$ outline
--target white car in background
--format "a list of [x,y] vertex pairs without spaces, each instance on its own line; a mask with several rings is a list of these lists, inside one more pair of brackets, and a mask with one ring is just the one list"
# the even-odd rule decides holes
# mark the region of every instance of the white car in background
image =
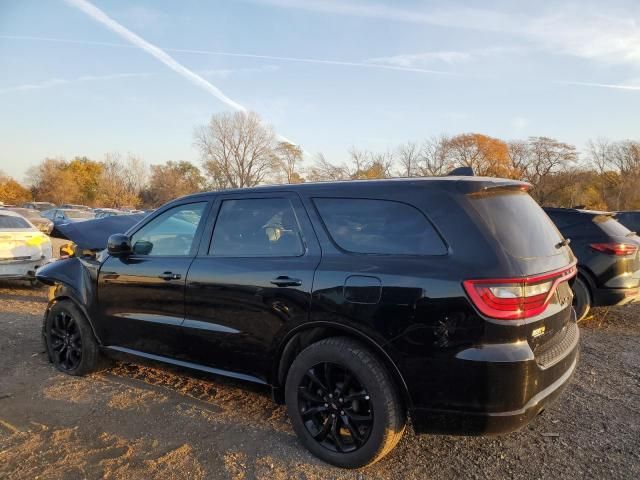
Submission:
[[41,232],[25,218],[17,213],[11,211],[0,209],[0,279],[21,279],[30,280],[35,286],[35,270],[52,260],[52,245],[48,236]]

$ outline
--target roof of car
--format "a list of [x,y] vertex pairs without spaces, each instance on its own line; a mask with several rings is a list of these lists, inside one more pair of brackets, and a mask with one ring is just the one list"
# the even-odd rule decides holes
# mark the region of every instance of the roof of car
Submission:
[[182,197],[182,199],[196,199],[218,193],[230,194],[237,193],[269,192],[317,190],[326,192],[336,188],[340,188],[349,185],[357,188],[374,189],[393,186],[435,184],[452,185],[456,183],[472,184],[477,183],[482,183],[530,187],[530,184],[521,181],[501,178],[472,176],[442,176],[438,177],[421,177],[366,180],[352,180],[309,182],[294,184],[280,184],[262,185],[246,188],[238,188],[204,192],[192,194]]
[[0,215],[7,216],[17,217],[24,218],[18,213],[14,212],[10,210],[0,208]]

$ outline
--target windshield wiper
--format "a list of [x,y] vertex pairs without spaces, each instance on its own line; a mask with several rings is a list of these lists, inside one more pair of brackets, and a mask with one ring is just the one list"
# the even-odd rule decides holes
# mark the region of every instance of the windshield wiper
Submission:
[[559,249],[570,244],[571,240],[567,238],[556,244],[554,248]]
[[631,231],[624,236],[629,237],[637,235],[637,232],[633,231]]

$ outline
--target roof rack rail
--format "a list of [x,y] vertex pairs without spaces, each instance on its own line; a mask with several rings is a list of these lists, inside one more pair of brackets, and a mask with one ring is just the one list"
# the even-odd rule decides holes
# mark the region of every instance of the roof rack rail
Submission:
[[464,166],[463,167],[459,167],[455,168],[448,173],[447,176],[475,176],[475,174],[472,167]]

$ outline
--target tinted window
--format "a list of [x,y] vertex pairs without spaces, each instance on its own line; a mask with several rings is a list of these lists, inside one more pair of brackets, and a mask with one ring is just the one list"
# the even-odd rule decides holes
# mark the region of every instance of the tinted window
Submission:
[[79,210],[67,210],[63,211],[64,215],[68,218],[75,219],[89,219],[94,218],[94,216],[91,212]]
[[616,216],[616,220],[632,231],[640,232],[640,212],[627,212],[625,213],[621,213]]
[[190,255],[192,251],[194,238],[207,202],[201,202],[178,206],[168,210],[147,224],[134,234],[131,240],[134,253],[140,255],[167,256],[185,256]]
[[0,215],[0,229],[17,229],[32,228],[30,224],[24,219],[19,217],[8,216]]
[[374,254],[427,255],[441,255],[446,253],[446,247],[442,240],[423,214],[415,208],[406,204],[393,201],[365,199],[325,198],[317,198],[314,202],[334,242],[341,248],[350,252]]
[[503,191],[497,192],[474,194],[468,196],[474,209],[493,235],[510,255],[520,258],[530,258],[554,255],[562,252],[556,247],[563,239],[552,221],[536,202],[527,193],[519,191]]
[[550,217],[557,227],[561,230],[564,228],[571,226],[581,221],[579,214],[564,213],[551,211],[547,211],[548,216]]
[[291,202],[284,198],[226,200],[222,203],[215,226],[209,254],[220,256],[301,256],[304,251],[299,226]]

